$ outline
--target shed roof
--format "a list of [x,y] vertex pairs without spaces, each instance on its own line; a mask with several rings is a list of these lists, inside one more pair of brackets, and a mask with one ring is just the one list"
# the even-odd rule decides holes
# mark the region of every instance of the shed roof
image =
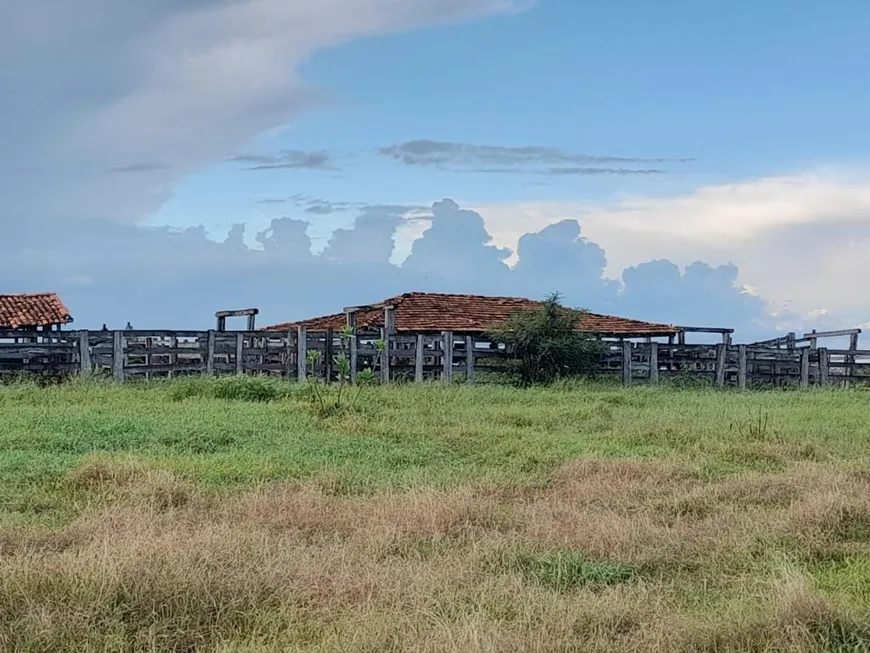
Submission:
[[[449,331],[471,333],[483,333],[497,327],[518,310],[540,306],[541,302],[525,298],[451,294],[423,293],[406,293],[383,301],[375,305],[358,308],[356,312],[357,329],[375,329],[383,326],[384,318],[383,307],[394,306],[395,328],[398,333]],[[679,329],[674,326],[594,313],[586,313],[579,326],[581,331],[607,336],[669,336],[677,333]],[[310,330],[343,329],[346,323],[346,312],[270,326],[264,329],[270,331],[284,331],[303,326]]]
[[73,321],[69,311],[56,293],[33,293],[31,294],[0,294],[0,328],[15,329],[26,327],[46,326],[58,324],[66,324]]

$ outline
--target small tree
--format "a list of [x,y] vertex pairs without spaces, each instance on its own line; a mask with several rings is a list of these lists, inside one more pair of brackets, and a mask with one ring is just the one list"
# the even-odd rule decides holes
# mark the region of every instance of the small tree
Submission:
[[567,308],[561,305],[559,295],[554,293],[538,306],[521,310],[514,314],[500,327],[489,335],[491,341],[504,343],[517,362],[516,374],[520,383],[525,386],[551,382],[559,378],[587,373],[594,368],[601,350],[599,341],[590,334],[578,331],[578,326],[587,311]]

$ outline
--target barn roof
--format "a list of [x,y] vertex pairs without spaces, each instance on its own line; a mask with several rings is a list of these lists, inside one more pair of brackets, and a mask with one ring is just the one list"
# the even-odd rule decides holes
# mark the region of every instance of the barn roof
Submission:
[[[383,326],[385,306],[394,306],[395,329],[399,333],[449,331],[471,333],[484,333],[500,325],[511,315],[522,309],[538,306],[542,303],[527,298],[427,293],[408,293],[388,299],[373,306],[360,307],[356,313],[356,324],[358,329],[375,329]],[[677,333],[679,329],[674,326],[594,313],[586,313],[579,326],[582,331],[607,336],[669,336]],[[264,329],[270,331],[287,331],[304,325],[308,330],[343,329],[346,324],[346,312],[270,326]]]
[[46,326],[58,324],[64,324],[74,321],[69,311],[56,293],[34,293],[32,294],[0,294],[0,328],[15,329],[26,327]]

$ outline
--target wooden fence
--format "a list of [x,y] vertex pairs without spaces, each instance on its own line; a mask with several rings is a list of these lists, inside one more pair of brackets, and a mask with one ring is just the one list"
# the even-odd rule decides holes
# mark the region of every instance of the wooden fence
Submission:
[[[236,331],[73,331],[26,334],[0,330],[0,373],[95,374],[109,376],[117,380],[162,378],[195,375],[264,374],[303,379],[311,372],[320,378],[337,379],[336,357],[342,353],[348,357],[352,383],[364,369],[384,381],[484,381],[503,370],[509,356],[504,348],[479,336],[453,333],[392,334],[387,346],[379,347],[380,333],[361,333],[349,339],[331,331],[308,332],[303,328],[288,332]],[[689,378],[703,380],[711,385],[743,388],[764,385],[825,386],[870,383],[870,350],[857,349],[857,335],[851,337],[849,349],[818,348],[818,339],[830,334],[811,334],[801,339],[787,338],[749,345],[606,341],[600,363],[594,374],[620,377],[623,384],[660,383]],[[314,361],[308,352],[318,352]],[[853,335],[853,331],[831,333]]]

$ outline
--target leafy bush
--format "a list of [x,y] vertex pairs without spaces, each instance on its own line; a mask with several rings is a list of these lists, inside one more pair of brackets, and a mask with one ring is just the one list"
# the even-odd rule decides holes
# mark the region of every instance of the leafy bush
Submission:
[[600,342],[593,335],[577,331],[586,311],[567,308],[561,305],[558,294],[553,294],[538,306],[518,311],[489,336],[492,341],[504,343],[514,358],[514,367],[509,371],[520,384],[526,386],[551,382],[557,379],[585,374],[593,370],[599,359],[601,348]]

